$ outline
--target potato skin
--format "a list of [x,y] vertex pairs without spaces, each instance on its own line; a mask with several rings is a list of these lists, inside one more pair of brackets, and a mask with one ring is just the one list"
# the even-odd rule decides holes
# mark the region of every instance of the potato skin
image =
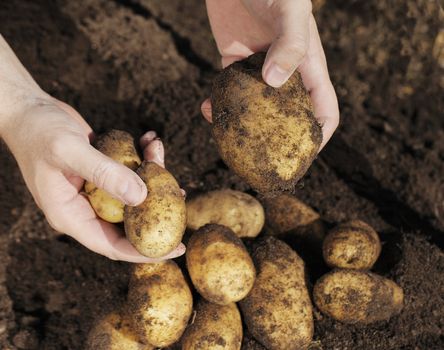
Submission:
[[356,324],[369,324],[378,321],[386,320],[400,312],[403,306],[403,290],[397,284],[390,280],[370,272],[345,269],[337,269],[321,277],[315,284],[313,294],[315,303],[321,311],[334,319],[345,323]]
[[323,242],[323,255],[326,262],[330,267],[347,268],[361,270],[367,270],[371,268],[379,257],[381,250],[381,244],[378,235],[374,229],[363,221],[357,220],[353,220],[341,224],[330,231]]
[[212,91],[213,136],[216,142],[221,157],[228,166],[258,192],[265,193],[293,189],[298,180],[303,176],[316,156],[322,140],[322,129],[315,119],[310,97],[304,87],[299,73],[295,72],[286,84],[278,89],[268,86],[262,79],[261,70],[265,57],[265,53],[256,53],[241,61],[234,63],[223,70],[214,80]]
[[225,226],[229,228],[239,237],[256,237],[262,229],[264,224],[264,211],[261,204],[253,197],[248,194],[242,192],[229,189],[222,189],[209,192],[198,196],[188,201],[187,202],[187,226],[194,231],[207,224],[217,224]]
[[229,228],[220,225],[212,224],[208,224],[196,231],[191,237],[188,244],[186,254],[186,261],[189,273],[194,286],[201,295],[207,300],[215,304],[224,305],[238,301],[245,297],[252,288],[255,278],[255,269],[251,258],[242,242]]
[[[133,137],[128,132],[117,130],[112,130],[102,135],[98,136],[94,144],[95,148],[105,155],[135,171],[141,163],[140,158],[135,148]],[[123,222],[124,204],[119,200],[114,198],[105,191],[96,187],[93,183],[85,182],[84,188],[89,200],[97,215],[104,220],[113,223]]]
[[88,336],[85,348],[88,350],[152,350],[155,348],[150,345],[141,343],[130,327],[128,320],[124,318],[117,312],[112,312],[100,320],[91,331]]
[[182,350],[240,350],[242,341],[243,330],[242,329],[242,323],[239,311],[235,303],[231,303],[227,305],[219,305],[211,303],[201,299],[197,305],[196,310],[196,316],[194,321],[187,329],[182,338]]
[[304,262],[287,244],[273,237],[267,237],[256,244],[252,257],[258,272],[256,280],[253,288],[246,298],[239,302],[244,320],[251,334],[268,349],[275,350],[294,350],[307,349],[311,342],[314,330],[311,300],[306,286]]
[[143,203],[135,207],[125,206],[124,219],[125,231],[128,239],[140,253],[146,256],[154,258],[161,257],[169,253],[177,247],[180,243],[186,227],[186,209],[184,197],[181,192],[178,184],[175,179],[168,171],[154,163],[150,162],[144,161],[137,171],[137,173],[146,184],[148,192],[147,197]]
[[325,228],[319,214],[310,207],[292,195],[284,193],[277,196],[264,198],[263,202],[265,210],[266,224],[271,234],[276,236],[293,235],[316,242],[322,242],[325,235]]
[[192,313],[193,301],[190,289],[180,269],[175,262],[169,260],[158,263],[144,264],[137,264],[134,269],[130,280],[128,296],[127,312],[134,331],[143,341],[156,347],[165,347],[179,340],[185,329]]

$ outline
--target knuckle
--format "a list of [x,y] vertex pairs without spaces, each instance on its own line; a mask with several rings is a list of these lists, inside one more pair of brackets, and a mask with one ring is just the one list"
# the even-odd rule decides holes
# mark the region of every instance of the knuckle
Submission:
[[112,162],[102,161],[103,162],[99,162],[93,170],[92,175],[92,181],[97,187],[102,188],[106,187],[106,186],[109,181],[110,176],[117,170],[117,165]]
[[306,54],[308,46],[308,44],[306,38],[298,37],[297,37],[292,40],[292,42],[288,44],[286,48],[288,53],[294,58],[298,59],[298,60],[303,58]]

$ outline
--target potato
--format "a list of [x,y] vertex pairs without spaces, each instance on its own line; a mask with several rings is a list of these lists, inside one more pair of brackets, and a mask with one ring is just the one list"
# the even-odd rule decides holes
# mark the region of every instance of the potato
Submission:
[[293,189],[296,183],[305,173],[316,156],[322,141],[322,130],[315,118],[309,95],[303,85],[300,74],[296,71],[283,87],[276,89],[269,86],[262,80],[261,71],[265,56],[265,53],[257,53],[224,69],[215,79],[212,90],[213,135],[222,158],[229,167],[257,191],[264,193]]
[[346,269],[337,269],[321,277],[316,283],[314,287],[314,301],[317,306],[322,312],[336,320],[346,323],[357,324],[367,324],[378,321],[386,320],[400,312],[403,306],[403,290],[394,282],[381,276],[369,272]]
[[130,280],[128,296],[127,311],[133,328],[135,332],[143,341],[156,347],[165,347],[179,340],[185,329],[192,312],[193,299],[190,289],[179,267],[172,260],[168,260],[159,263],[143,264],[136,264]]
[[193,323],[189,325],[182,339],[182,350],[240,350],[242,341],[243,332],[241,319],[239,311],[235,303],[231,303],[227,305],[219,305],[208,302],[202,299],[198,304],[196,310],[196,315]]
[[[124,131],[116,130],[110,130],[110,131],[98,137],[95,142],[94,146],[105,155],[133,170],[137,169],[141,162],[134,145],[134,140],[130,134]],[[86,182],[84,188],[89,200],[97,215],[104,220],[113,223],[123,222],[124,205],[121,201],[113,197],[105,191],[96,187],[93,183]]]
[[312,340],[314,328],[311,302],[305,280],[304,262],[287,244],[273,237],[269,237],[257,243],[253,253],[253,258],[258,274],[253,288],[246,298],[239,302],[244,320],[251,334],[268,349],[275,350],[294,350],[307,349]]
[[132,330],[127,320],[121,316],[118,312],[112,312],[100,320],[90,332],[86,344],[86,350],[151,350],[155,348],[153,346],[141,343]]
[[213,223],[226,226],[232,230],[239,237],[256,237],[260,232],[264,224],[264,211],[261,204],[253,197],[245,193],[228,189],[223,189],[206,193],[187,201],[187,224],[188,228],[195,230],[207,224]]
[[367,270],[371,268],[378,258],[381,251],[381,244],[378,235],[374,229],[364,222],[359,220],[353,220],[339,225],[329,232],[323,243],[323,254],[325,262],[331,267],[358,269]]
[[191,237],[188,244],[186,254],[186,262],[191,279],[198,292],[206,299],[211,302],[218,304],[223,305],[238,301],[245,297],[251,289],[253,285],[255,277],[255,269],[251,258],[242,242],[229,228],[220,225],[212,224],[208,224],[196,231]]
[[177,182],[169,172],[155,163],[144,161],[137,171],[138,174],[146,184],[148,192],[147,197],[143,203],[135,207],[125,206],[124,219],[125,231],[128,239],[140,253],[148,257],[157,258],[166,255],[176,248],[180,243],[186,227],[186,207],[184,197]]
[[295,235],[311,241],[322,242],[325,235],[325,228],[319,214],[311,208],[295,197],[286,193],[277,196],[265,198],[264,202],[266,221],[267,226],[272,234],[278,236],[289,235]]

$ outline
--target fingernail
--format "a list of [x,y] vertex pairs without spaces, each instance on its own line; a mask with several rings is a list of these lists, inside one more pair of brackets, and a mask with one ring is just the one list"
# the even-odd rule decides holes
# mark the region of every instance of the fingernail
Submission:
[[132,181],[128,181],[125,186],[122,186],[123,190],[122,197],[125,203],[132,206],[140,204],[143,199],[143,195],[144,191],[142,185],[135,179]]
[[287,81],[291,74],[292,73],[288,71],[281,68],[281,67],[274,63],[272,63],[265,73],[265,80],[267,84],[273,87],[277,88],[281,86]]
[[159,164],[162,165],[164,165],[164,148],[162,142],[160,142],[160,138],[157,147],[156,145],[155,159],[154,161]]

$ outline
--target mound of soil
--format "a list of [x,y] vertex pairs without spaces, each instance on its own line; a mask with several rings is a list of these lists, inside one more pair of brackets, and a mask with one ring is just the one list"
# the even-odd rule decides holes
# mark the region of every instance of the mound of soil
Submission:
[[[340,101],[342,122],[334,137],[312,166],[297,191],[298,197],[314,207],[330,225],[343,220],[359,218],[374,226],[381,235],[384,251],[374,270],[393,279],[404,288],[406,303],[403,312],[389,321],[363,327],[342,325],[315,310],[316,328],[313,349],[413,349],[436,350],[444,348],[444,130],[443,12],[437,1],[413,0],[387,2],[331,0],[319,3],[315,14],[324,44],[333,81]],[[190,195],[219,187],[250,189],[221,162],[210,134],[210,128],[200,115],[200,102],[209,95],[212,79],[219,66],[218,56],[207,21],[204,1],[106,0],[84,0],[80,2],[64,0],[10,0],[0,7],[0,31],[41,86],[56,97],[74,105],[98,133],[114,127],[139,135],[151,128],[157,130],[165,143],[167,166]],[[0,349],[81,349],[93,320],[125,300],[129,264],[110,261],[87,250],[69,238],[56,235],[33,202],[12,156],[2,147],[0,157]],[[307,259],[311,284],[327,269],[315,259]],[[242,349],[264,349],[246,332]]]

